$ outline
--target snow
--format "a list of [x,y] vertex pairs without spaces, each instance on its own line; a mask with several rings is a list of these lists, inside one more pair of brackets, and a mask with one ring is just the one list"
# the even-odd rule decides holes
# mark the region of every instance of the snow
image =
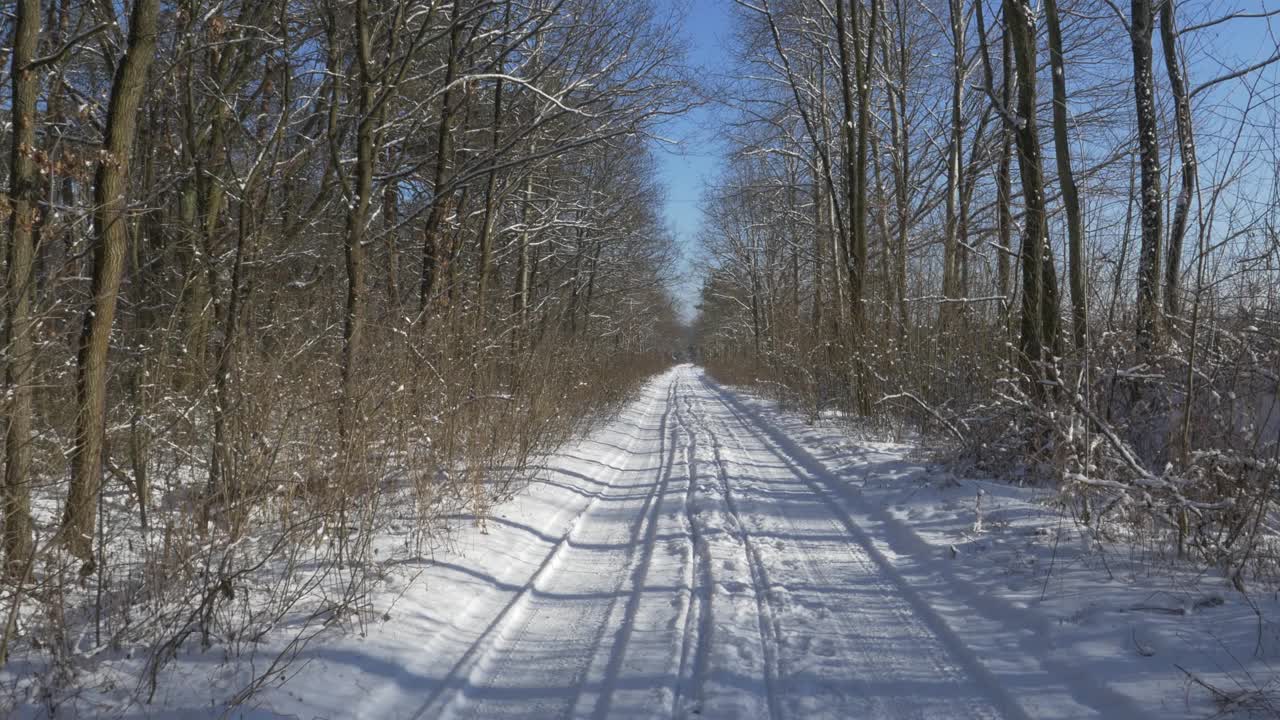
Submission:
[[[453,543],[427,565],[407,565],[391,574],[373,601],[381,621],[357,633],[326,632],[303,649],[294,663],[231,715],[252,718],[687,718],[1186,718],[1210,716],[1224,707],[1206,687],[1239,694],[1240,706],[1274,702],[1273,692],[1280,633],[1275,596],[1243,598],[1217,576],[1155,560],[1140,547],[1088,540],[1049,504],[1049,491],[964,479],[918,461],[911,446],[851,440],[846,426],[824,421],[811,425],[752,396],[718,386],[699,369],[685,364],[652,380],[620,415],[547,459],[536,483],[495,511],[482,528],[466,522]],[[190,653],[179,658],[155,703],[114,713],[128,717],[221,716],[237,675],[217,659]]]

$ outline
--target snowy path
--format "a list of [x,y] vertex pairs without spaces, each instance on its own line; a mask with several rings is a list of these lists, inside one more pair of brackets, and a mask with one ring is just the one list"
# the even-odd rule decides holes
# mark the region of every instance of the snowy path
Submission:
[[582,479],[583,491],[599,490],[526,584],[472,642],[420,716],[460,718],[644,717],[860,717],[865,718],[1002,717],[1003,697],[984,682],[983,672],[956,658],[915,612],[896,584],[849,534],[851,521],[785,453],[775,447],[753,417],[691,367],[664,377],[665,391],[642,412],[626,448],[605,462],[601,475]]
[[626,448],[604,463],[603,474],[588,481],[600,489],[512,601],[476,636],[422,713],[423,717],[500,718],[704,716],[729,717],[996,718],[1009,703],[986,680],[983,670],[956,656],[917,613],[896,581],[873,561],[853,533],[855,525],[808,472],[772,443],[761,423],[692,368],[682,368],[664,378],[665,392],[644,411]]
[[[318,648],[289,698],[267,697],[259,708],[266,713],[389,718],[949,718],[1134,717],[1134,708],[1089,688],[1089,678],[1049,662],[1035,629],[991,626],[1006,610],[915,555],[898,555],[903,530],[870,506],[826,462],[821,448],[794,436],[692,366],[681,366],[656,379],[618,419],[550,459],[546,478],[493,517],[485,534],[470,532],[463,548],[428,568],[421,589],[407,592],[384,629],[353,645]],[[864,459],[864,479],[875,463]]]

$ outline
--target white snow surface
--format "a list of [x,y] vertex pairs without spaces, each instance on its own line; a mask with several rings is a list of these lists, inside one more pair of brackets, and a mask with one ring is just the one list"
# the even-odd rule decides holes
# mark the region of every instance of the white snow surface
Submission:
[[717,385],[698,368],[684,364],[652,380],[619,416],[548,458],[540,477],[516,498],[497,507],[483,528],[470,525],[433,562],[391,578],[377,600],[382,619],[363,634],[328,634],[314,641],[285,673],[242,706],[228,711],[209,682],[212,659],[184,658],[154,705],[127,709],[124,715],[181,717],[228,714],[253,718],[853,718],[1205,718],[1225,708],[1200,682],[1240,696],[1240,711],[1275,699],[1276,597],[1245,599],[1215,577],[1148,563],[1136,550],[1084,542],[1072,522],[1045,503],[1047,491],[958,478],[912,459],[910,446],[852,441],[838,424],[810,425],[755,398]]

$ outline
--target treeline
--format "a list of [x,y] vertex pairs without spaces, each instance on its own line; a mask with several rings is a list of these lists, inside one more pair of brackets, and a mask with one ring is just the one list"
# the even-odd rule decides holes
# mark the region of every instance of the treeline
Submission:
[[250,603],[236,622],[265,629],[311,587],[320,567],[343,587],[332,602],[350,602],[375,527],[391,518],[424,543],[446,513],[484,514],[512,473],[668,358],[676,321],[665,286],[673,248],[659,218],[661,196],[644,138],[649,127],[688,102],[671,29],[649,4],[585,0],[133,0],[127,3],[22,0],[4,9],[0,139],[6,147],[3,221],[4,513],[3,648],[41,648],[56,660],[84,650],[83,622],[91,622],[96,643],[152,642],[157,667],[188,638],[248,637],[219,627],[225,608],[279,560],[313,580],[260,584],[274,611]]
[[729,381],[754,382],[813,413],[840,410],[873,426],[946,435],[979,469],[1053,479],[1083,526],[1105,538],[1118,518],[1142,527],[1159,545],[1215,563],[1242,588],[1250,572],[1274,577],[1274,503],[1280,483],[1280,410],[1276,368],[1280,367],[1280,170],[1275,35],[1280,12],[1255,3],[1138,0],[1120,5],[1104,0],[774,1],[737,3],[738,66],[726,100],[737,116],[729,170],[706,204],[709,220],[703,240],[710,268],[702,296],[698,343],[713,369]]

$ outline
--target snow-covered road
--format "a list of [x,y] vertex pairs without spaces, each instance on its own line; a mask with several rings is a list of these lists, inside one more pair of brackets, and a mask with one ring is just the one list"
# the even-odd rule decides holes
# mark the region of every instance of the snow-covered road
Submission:
[[418,713],[426,718],[681,717],[691,715],[718,718],[993,718],[1019,715],[995,685],[918,612],[902,582],[872,557],[854,521],[830,496],[817,461],[780,441],[775,430],[692,367],[681,367],[647,389],[645,399],[600,444],[596,470],[573,477],[575,490],[587,499],[558,538],[541,548],[534,572],[492,614],[482,592],[475,598],[481,612],[438,636],[432,654],[451,658],[448,674]]
[[[1068,566],[1066,545],[1049,540],[1048,521],[1017,489],[922,475],[897,449],[850,446],[835,429],[812,432],[709,380],[700,368],[682,365],[652,380],[617,417],[546,459],[538,480],[513,500],[496,507],[484,530],[465,524],[446,550],[411,580],[389,575],[385,621],[357,637],[336,637],[312,645],[296,675],[250,702],[263,717],[474,718],[992,718],[1123,718],[1195,715],[1173,662],[1203,662],[1190,615],[1132,613],[1135,591],[1117,584],[1090,586],[1099,576],[1078,553]],[[1204,628],[1223,627],[1221,619],[1204,617]]]

